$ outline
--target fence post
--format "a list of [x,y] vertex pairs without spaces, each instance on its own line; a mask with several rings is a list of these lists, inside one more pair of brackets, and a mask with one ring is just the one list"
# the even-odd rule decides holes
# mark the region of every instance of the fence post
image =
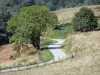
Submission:
[[1,71],[1,66],[0,68],[0,73]]
[[19,70],[19,63],[18,65],[18,72]]
[[10,67],[10,73],[11,71],[11,65]]
[[53,64],[55,61],[55,59],[53,59]]
[[58,55],[59,61],[60,63],[60,57]]
[[27,64],[27,68],[28,70],[28,66]]
[[68,54],[66,54],[66,61],[68,58]]
[[46,61],[44,61],[44,66],[46,66]]
[[43,61],[44,65],[42,66],[45,66],[45,61]]
[[38,61],[37,63],[37,68],[38,66]]

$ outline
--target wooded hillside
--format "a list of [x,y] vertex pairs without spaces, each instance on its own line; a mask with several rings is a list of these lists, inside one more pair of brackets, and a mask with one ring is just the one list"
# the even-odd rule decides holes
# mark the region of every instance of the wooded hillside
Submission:
[[15,12],[12,14],[16,14],[19,10],[20,7],[25,6],[38,5],[42,5],[50,7],[51,11],[52,10],[68,7],[76,7],[86,5],[95,5],[100,4],[100,0],[0,0],[0,8],[5,7],[7,8],[13,12]]

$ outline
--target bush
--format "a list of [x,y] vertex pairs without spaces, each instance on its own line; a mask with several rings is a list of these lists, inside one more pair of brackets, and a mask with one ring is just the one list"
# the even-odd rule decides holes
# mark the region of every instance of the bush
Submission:
[[75,17],[74,17],[72,22],[75,30],[78,31],[82,31],[83,32],[95,29],[98,25],[97,20],[97,19],[94,15],[93,11],[89,8],[85,7],[84,7],[80,9],[80,11],[75,14]]

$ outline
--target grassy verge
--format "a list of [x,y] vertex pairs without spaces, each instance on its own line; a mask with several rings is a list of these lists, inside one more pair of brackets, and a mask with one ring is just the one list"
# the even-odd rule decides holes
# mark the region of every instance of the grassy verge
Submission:
[[54,44],[58,41],[52,40],[48,39],[50,38],[42,37],[41,40],[42,42],[41,47],[41,51],[39,51],[39,54],[40,62],[46,62],[52,60],[54,57],[52,53],[48,50],[48,45]]
[[39,54],[40,62],[46,62],[52,60],[54,57],[52,53],[48,50],[48,45],[54,44],[58,42],[57,41],[49,39],[50,38],[45,37],[41,37],[41,51],[39,51]]
[[41,45],[47,45],[54,44],[58,41],[52,40],[49,38],[45,37],[41,37]]
[[48,49],[48,45],[43,45],[39,48],[41,48],[41,50],[46,49]]
[[30,63],[23,65],[19,65],[15,66],[13,65],[14,66],[4,67],[0,67],[0,70],[3,70],[15,68],[24,67],[28,66],[35,65],[38,63],[36,62],[30,62]]
[[62,47],[63,45],[63,50],[66,54],[71,52],[72,46],[72,44],[71,39],[67,38],[63,44]]
[[77,46],[72,44],[72,40],[69,36],[65,41],[62,46],[63,46],[63,50],[66,54],[76,52],[81,49]]
[[100,28],[100,18],[98,18],[98,28]]
[[44,50],[39,52],[39,56],[41,61],[44,62],[46,62],[52,60],[54,57],[52,53],[47,49]]

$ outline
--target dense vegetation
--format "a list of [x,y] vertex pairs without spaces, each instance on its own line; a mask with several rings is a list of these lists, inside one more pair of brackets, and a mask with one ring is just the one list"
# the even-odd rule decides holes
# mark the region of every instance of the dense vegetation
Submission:
[[10,12],[6,11],[6,9],[4,7],[2,10],[1,8],[0,19],[0,44],[3,43],[3,44],[7,42],[9,42],[8,37],[8,32],[6,32],[7,23],[11,16]]
[[19,12],[19,8],[25,6],[37,5],[41,5],[50,7],[51,10],[53,10],[66,7],[72,7],[86,5],[100,4],[100,0],[0,0],[0,8],[5,7],[9,8],[7,9],[12,11],[10,12],[15,12],[12,14],[17,14],[15,13]]
[[57,16],[50,11],[49,10],[47,7],[33,6],[28,6],[30,7],[25,7],[21,8],[20,12],[21,13],[11,18],[8,23],[7,30],[14,33],[14,34],[11,39],[11,42],[15,42],[19,49],[18,50],[22,49],[20,48],[22,47],[26,44],[32,44],[35,48],[39,49],[40,47],[40,37],[42,34],[42,32],[45,32],[47,28],[47,27],[51,28],[55,27],[53,26],[56,25],[58,21],[57,18]]
[[88,31],[94,29],[98,26],[97,19],[94,15],[94,12],[90,9],[86,7],[82,7],[84,8],[81,8],[79,12],[75,14],[75,17],[73,19],[73,25],[76,31]]
[[59,26],[55,27],[56,28],[52,30],[50,29],[49,28],[47,32],[46,30],[45,36],[48,37],[52,38],[61,39],[61,38],[64,39],[70,34],[72,34],[74,31],[74,29],[71,23],[66,23],[68,24],[57,25]]

